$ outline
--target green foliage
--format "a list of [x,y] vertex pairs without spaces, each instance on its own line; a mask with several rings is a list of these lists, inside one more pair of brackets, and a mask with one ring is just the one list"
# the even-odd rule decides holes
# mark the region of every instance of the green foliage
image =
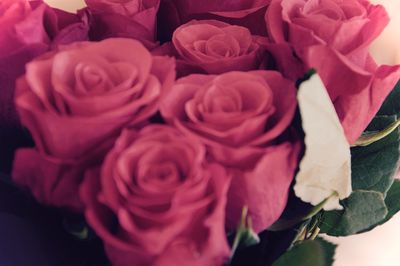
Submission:
[[386,222],[392,218],[396,213],[400,211],[400,182],[399,180],[395,180],[395,181],[388,192],[385,199],[385,204],[388,210],[388,213],[383,221],[379,223],[382,224]]
[[329,266],[333,264],[334,257],[335,251],[335,245],[328,242],[319,238],[318,239],[305,241],[300,244],[296,245],[287,252],[281,256],[278,260],[273,263],[272,266]]
[[[351,196],[341,202],[344,208],[342,211],[334,211],[324,212],[321,225],[320,224],[321,232],[336,236],[345,236],[364,232],[372,229],[376,226],[385,222],[400,210],[400,186],[398,182],[393,182],[398,169],[400,158],[400,128],[397,128],[388,135],[371,144],[352,148],[352,182],[353,192]],[[400,119],[400,81],[387,98],[376,116],[365,131],[364,136],[372,135],[380,132],[388,127]]]
[[[400,118],[400,81],[389,96],[376,116],[363,134],[362,146],[353,147],[351,151],[352,157],[352,182],[353,192],[347,199],[340,201],[344,209],[333,211],[321,211],[324,201],[321,205],[312,207],[308,205],[291,204],[294,200],[290,200],[287,208],[279,221],[269,228],[269,233],[280,234],[286,230],[291,230],[296,233],[287,251],[271,265],[276,266],[328,266],[333,265],[335,249],[334,245],[319,238],[312,240],[319,232],[334,236],[347,236],[368,231],[392,218],[400,209],[400,181],[394,179],[399,166],[400,156],[400,129],[396,127]],[[244,229],[250,227],[244,226],[239,231],[238,242],[246,243],[247,233]],[[249,244],[254,244],[251,240]]]
[[[362,147],[356,147],[352,149],[352,182],[353,190],[367,190],[380,192],[385,195],[389,189],[393,182],[397,167],[398,162],[400,158],[400,129],[398,128],[386,137],[370,145]],[[394,116],[377,116],[368,127],[368,132],[374,130],[378,131],[385,127],[398,119]]]
[[386,216],[388,212],[384,200],[382,193],[371,191],[363,191],[359,190],[352,193],[351,196],[342,202],[343,210],[339,211],[335,211],[325,212],[321,221],[320,226],[321,232],[334,236],[345,236],[355,234],[373,226],[383,220]]
[[400,79],[399,81],[395,86],[395,87],[389,95],[383,104],[378,113],[378,117],[380,115],[395,115],[399,116],[400,112],[400,100],[399,102],[400,96]]

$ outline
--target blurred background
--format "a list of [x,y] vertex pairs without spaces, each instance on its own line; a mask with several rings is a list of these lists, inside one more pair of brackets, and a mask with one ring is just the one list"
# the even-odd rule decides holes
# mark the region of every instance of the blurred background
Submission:
[[[399,256],[400,248],[400,213],[387,223],[374,229],[373,231],[359,235],[342,238],[329,238],[329,240],[339,245],[337,250],[335,266],[396,266],[400,265],[400,260]],[[385,6],[391,18],[391,22],[379,39],[372,45],[371,51],[378,62],[382,64],[391,64],[400,63],[400,0],[372,0],[373,3],[378,3]],[[84,0],[44,0],[49,4],[55,7],[61,8],[72,12],[84,6]]]

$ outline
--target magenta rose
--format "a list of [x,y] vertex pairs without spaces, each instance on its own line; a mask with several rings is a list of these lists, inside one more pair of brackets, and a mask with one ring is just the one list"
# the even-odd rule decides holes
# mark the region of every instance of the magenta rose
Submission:
[[242,71],[254,70],[260,66],[262,54],[262,50],[255,37],[253,37],[248,29],[244,27],[231,25],[226,23],[214,20],[204,20],[200,21],[194,20],[181,26],[174,32],[172,40],[174,46],[179,56],[185,63],[203,69],[206,73],[217,74],[235,70]]
[[30,189],[39,201],[52,205],[79,208],[81,204],[76,196],[78,186],[82,178],[83,170],[101,160],[125,126],[134,126],[145,123],[158,109],[159,100],[173,84],[175,73],[173,59],[165,57],[154,57],[138,41],[127,39],[108,39],[97,43],[84,42],[71,45],[37,59],[28,64],[25,76],[19,80],[16,93],[16,103],[22,124],[28,128],[36,144],[36,148],[22,149],[17,151],[13,172],[15,182]]
[[230,180],[222,166],[206,162],[206,149],[197,139],[185,136],[175,129],[164,125],[150,125],[138,132],[131,130],[124,131],[106,158],[101,168],[88,171],[80,192],[86,207],[85,215],[89,224],[103,240],[107,254],[114,266],[148,265],[171,266],[179,265],[218,266],[222,265],[230,254],[224,230],[224,217],[227,191]]
[[265,35],[266,31],[265,25],[261,23],[270,0],[238,0],[240,1],[224,0],[219,1],[211,0],[204,0],[200,1],[196,0],[161,0],[161,4],[159,14],[159,34],[161,39],[165,41],[170,40],[173,32],[177,27],[194,19],[204,19],[208,20],[213,19],[226,22],[227,23],[245,27],[251,30],[252,34]]
[[232,184],[228,195],[227,218],[227,226],[231,229],[237,225],[243,207],[248,206],[255,230],[259,232],[273,223],[281,214],[286,204],[288,190],[296,168],[298,151],[297,145],[284,141],[277,142],[277,138],[287,129],[293,118],[296,107],[296,89],[292,82],[283,78],[278,72],[268,71],[253,71],[249,72],[230,72],[218,76],[208,75],[191,75],[178,80],[170,94],[161,103],[161,113],[165,119],[187,135],[201,139],[206,145],[212,159],[230,169],[233,174]]
[[91,30],[91,38],[95,40],[99,40],[111,37],[122,37],[138,39],[149,48],[153,47],[156,39],[156,26],[157,14],[161,0],[85,0],[89,10],[92,15]]
[[400,77],[400,66],[377,66],[368,51],[369,45],[377,37],[387,24],[389,20],[387,14],[382,6],[374,5],[365,0],[355,0],[341,1],[337,0],[315,1],[298,0],[294,1],[286,0],[273,0],[266,14],[266,23],[270,37],[274,42],[279,44],[286,43],[290,44],[305,65],[305,69],[314,68],[322,78],[328,90],[348,139],[351,144],[357,139],[377,112],[386,97]]
[[19,146],[26,145],[27,135],[23,132],[16,113],[13,100],[15,81],[18,77],[24,73],[25,64],[37,56],[58,45],[87,40],[88,26],[80,16],[51,8],[41,1],[11,0],[2,0],[0,3],[0,74],[0,138],[2,142],[0,149],[0,171],[4,171],[8,172],[11,165],[14,149]]

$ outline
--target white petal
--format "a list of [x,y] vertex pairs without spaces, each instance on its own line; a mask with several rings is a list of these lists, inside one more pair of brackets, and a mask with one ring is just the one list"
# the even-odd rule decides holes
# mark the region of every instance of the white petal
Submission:
[[298,99],[302,120],[303,129],[305,133],[305,143],[306,147],[305,154],[300,164],[300,170],[296,177],[296,183],[294,187],[296,196],[313,205],[317,205],[336,192],[338,196],[333,196],[324,206],[324,210],[343,209],[338,200],[346,198],[351,194],[351,161],[350,146],[346,139],[344,132],[325,87],[319,76],[315,74],[309,80],[302,83],[299,89],[298,95]]

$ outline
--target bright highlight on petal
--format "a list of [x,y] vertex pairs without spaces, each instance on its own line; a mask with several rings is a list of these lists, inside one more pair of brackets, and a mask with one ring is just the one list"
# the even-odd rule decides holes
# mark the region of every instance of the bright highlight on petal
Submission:
[[305,154],[300,164],[300,170],[296,177],[296,183],[294,187],[296,196],[313,205],[317,205],[325,199],[331,197],[324,206],[324,210],[343,209],[339,203],[339,199],[343,199],[349,196],[352,190],[351,185],[351,161],[350,146],[346,139],[344,132],[325,87],[318,75],[314,75],[308,80],[301,84],[298,94],[298,99],[302,120],[303,129],[305,133]]

